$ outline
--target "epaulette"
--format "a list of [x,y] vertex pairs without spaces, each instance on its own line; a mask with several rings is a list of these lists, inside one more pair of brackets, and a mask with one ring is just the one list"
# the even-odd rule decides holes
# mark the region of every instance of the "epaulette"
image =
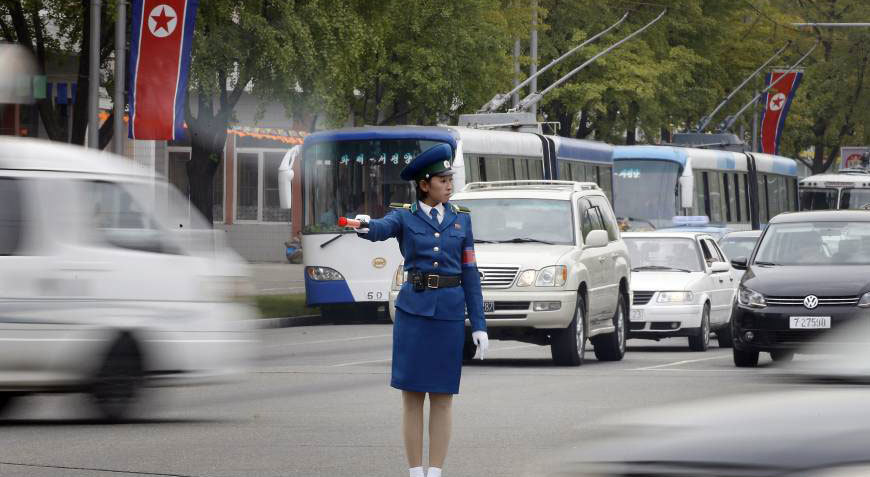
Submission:
[[403,209],[410,210],[411,206],[411,204],[403,203],[390,203],[389,207],[395,209]]
[[462,206],[458,206],[454,204],[450,204],[454,213],[463,213],[470,214],[471,210],[469,208]]

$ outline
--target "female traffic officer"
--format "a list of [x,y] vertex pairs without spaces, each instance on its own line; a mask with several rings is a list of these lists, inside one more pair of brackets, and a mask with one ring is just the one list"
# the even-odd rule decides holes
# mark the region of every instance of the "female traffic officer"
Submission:
[[415,181],[418,202],[393,210],[381,219],[371,220],[368,216],[360,215],[355,218],[369,222],[368,229],[358,230],[362,237],[372,241],[382,241],[394,237],[398,240],[408,278],[397,297],[393,341],[391,386],[402,391],[404,412],[402,424],[410,477],[423,477],[422,461],[424,401],[427,392],[430,400],[429,434],[430,438],[428,477],[440,477],[450,438],[452,397],[459,389],[465,331],[466,309],[471,322],[473,341],[477,347],[475,358],[483,359],[488,346],[480,281],[475,258],[471,222],[468,211],[449,203],[453,182],[451,165],[452,149],[449,144],[439,144],[418,155],[401,173],[401,179]]

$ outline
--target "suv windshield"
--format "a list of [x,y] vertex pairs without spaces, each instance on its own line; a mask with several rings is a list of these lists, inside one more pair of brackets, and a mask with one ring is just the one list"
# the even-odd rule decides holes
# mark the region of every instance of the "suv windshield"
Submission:
[[534,199],[468,199],[452,201],[449,202],[470,208],[475,240],[499,243],[513,242],[518,243],[530,243],[541,242],[553,244],[574,244],[574,223],[571,204],[568,200]]
[[817,223],[787,223],[771,225],[763,238],[753,262],[778,265],[870,265],[870,222],[819,222]]
[[698,272],[703,271],[701,259],[695,241],[688,238],[658,238],[622,237],[629,251],[633,271],[655,271],[659,270],[666,271],[687,271]]

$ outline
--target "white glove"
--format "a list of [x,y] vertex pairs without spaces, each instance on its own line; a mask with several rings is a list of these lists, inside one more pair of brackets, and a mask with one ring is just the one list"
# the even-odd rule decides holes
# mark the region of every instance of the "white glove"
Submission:
[[488,349],[488,336],[487,332],[483,331],[473,331],[472,336],[473,342],[477,347],[475,355],[474,354],[473,359],[478,359],[483,360]]
[[[356,215],[355,220],[369,222],[371,221],[371,217],[368,215],[363,214],[360,214]],[[360,229],[356,229],[356,232],[360,234],[366,234],[369,232],[369,228],[358,228]]]

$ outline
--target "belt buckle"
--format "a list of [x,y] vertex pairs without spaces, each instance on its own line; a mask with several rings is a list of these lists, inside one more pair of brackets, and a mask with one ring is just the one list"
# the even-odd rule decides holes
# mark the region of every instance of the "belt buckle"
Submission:
[[[438,275],[428,275],[427,278],[427,287],[432,289],[436,289],[439,288],[439,282],[440,276]],[[434,280],[434,285],[433,283]]]

